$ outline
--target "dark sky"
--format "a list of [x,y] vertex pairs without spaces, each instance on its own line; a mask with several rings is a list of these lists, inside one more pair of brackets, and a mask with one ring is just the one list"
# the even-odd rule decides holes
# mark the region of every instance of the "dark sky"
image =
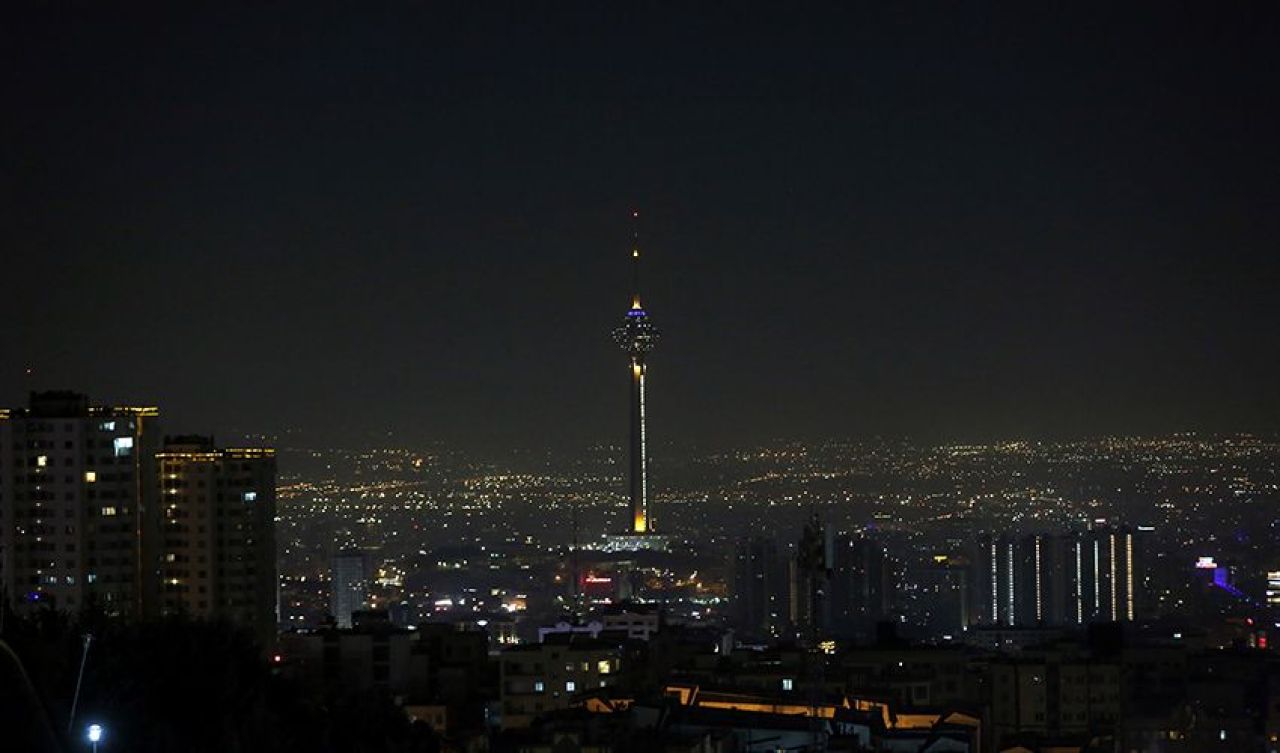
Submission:
[[0,404],[20,405],[29,387],[81,389],[99,401],[159,402],[171,431],[302,431],[315,443],[365,444],[374,432],[495,449],[624,439],[627,361],[608,336],[628,304],[629,210],[641,209],[648,309],[665,336],[650,361],[652,435],[661,442],[745,443],[776,437],[899,435],[944,439],[1188,430],[1276,430],[1280,422],[1277,291],[1280,220],[1280,26],[1276,4],[1069,4],[1053,13],[1019,4],[701,4],[387,3],[359,12],[275,3],[255,12],[32,1],[8,7],[0,32],[0,170]]

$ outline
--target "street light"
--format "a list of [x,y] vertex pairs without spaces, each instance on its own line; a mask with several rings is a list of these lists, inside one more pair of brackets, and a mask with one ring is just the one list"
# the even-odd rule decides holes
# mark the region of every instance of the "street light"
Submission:
[[91,742],[92,746],[93,752],[97,753],[98,748],[98,744],[102,739],[104,732],[104,728],[98,724],[90,724],[87,729],[87,739]]

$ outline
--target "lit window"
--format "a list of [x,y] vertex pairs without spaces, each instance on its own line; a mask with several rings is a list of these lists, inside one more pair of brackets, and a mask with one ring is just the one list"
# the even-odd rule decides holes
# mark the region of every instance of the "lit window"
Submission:
[[597,665],[598,673],[601,674],[609,674],[611,670],[611,666],[609,660],[600,660]]
[[90,470],[85,472],[85,483],[95,483],[97,479],[96,471]]
[[540,680],[536,680],[534,683],[534,692],[539,693],[544,692],[545,687],[544,682]]
[[122,457],[131,454],[134,444],[133,437],[116,437],[114,440],[114,453],[116,457]]
[[44,455],[41,455],[36,458],[38,468],[39,467],[46,467],[48,464],[48,456]]
[[243,493],[243,501],[247,503],[253,502],[257,500],[257,495],[256,491],[247,491]]
[[783,678],[781,683],[782,685],[782,690],[787,691],[792,691],[794,688],[794,680],[791,678]]
[[97,582],[97,575],[93,573],[89,573],[86,578],[87,582],[91,584]]
[[106,431],[110,432],[115,430],[115,421],[107,421],[99,424],[99,429],[102,431]]
[[565,682],[565,688],[566,692],[576,692],[576,682],[571,680]]
[[101,516],[115,516],[117,513],[116,507],[112,506],[101,507]]

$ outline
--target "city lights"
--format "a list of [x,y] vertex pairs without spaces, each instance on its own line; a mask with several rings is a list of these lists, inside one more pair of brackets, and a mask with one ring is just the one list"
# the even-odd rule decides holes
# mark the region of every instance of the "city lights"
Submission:
[[1059,753],[1097,751],[1280,753],[1280,252],[1280,3],[1048,4],[405,3],[335,12],[306,3],[156,5],[20,2],[4,8],[5,183],[0,401],[0,697],[0,751],[602,751]]

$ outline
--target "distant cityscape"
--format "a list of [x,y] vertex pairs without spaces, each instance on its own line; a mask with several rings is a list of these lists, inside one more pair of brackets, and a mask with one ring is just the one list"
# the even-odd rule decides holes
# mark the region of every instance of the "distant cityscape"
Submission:
[[[855,744],[854,750],[923,750],[927,739],[946,739],[950,750],[1044,750],[1072,739],[1082,751],[1100,735],[1123,750],[1201,750],[1273,740],[1280,728],[1277,658],[1280,633],[1280,441],[1252,436],[1136,438],[928,446],[902,441],[795,443],[681,457],[655,453],[642,531],[621,447],[599,445],[571,455],[525,452],[481,460],[443,447],[360,450],[221,446],[205,435],[160,435],[160,408],[95,405],[78,393],[50,392],[0,414],[2,523],[0,584],[16,619],[51,611],[131,622],[177,617],[230,622],[253,634],[275,672],[314,686],[389,692],[414,722],[434,730],[437,749],[542,749],[553,726],[613,740],[591,718],[644,728],[658,735],[729,734],[793,739],[792,749]],[[642,720],[670,701],[683,710],[663,727]],[[1225,681],[1242,700],[1254,692],[1261,706],[1221,704]],[[735,736],[727,750],[767,750]]]
[[[620,448],[595,447],[569,459],[523,453],[504,463],[482,463],[444,451],[280,450],[283,465],[279,509],[283,625],[315,626],[330,612],[328,578],[332,558],[342,549],[361,549],[371,562],[366,599],[409,622],[441,616],[504,615],[519,622],[624,600],[659,602],[684,617],[762,633],[763,623],[742,620],[743,574],[771,572],[769,633],[778,638],[797,626],[789,604],[797,583],[793,567],[808,523],[814,518],[827,562],[842,558],[837,549],[859,550],[857,572],[874,572],[874,620],[893,620],[903,635],[927,642],[957,641],[968,628],[990,625],[1049,626],[1108,620],[1184,619],[1226,630],[1247,616],[1262,622],[1277,604],[1275,540],[1280,531],[1280,443],[1249,436],[1209,438],[1188,435],[1156,439],[1108,438],[1094,441],[919,447],[903,442],[798,444],[655,462],[655,514],[674,541],[668,562],[637,580],[615,576],[626,560],[602,550],[605,535],[624,527],[627,511]],[[575,605],[571,570],[577,533],[581,605]]]
[[[129,646],[120,629],[170,625],[179,647],[207,628],[251,636],[249,665],[265,668],[281,704],[312,698],[317,718],[332,719],[334,709],[389,715],[362,737],[398,732],[407,749],[539,753],[647,750],[730,753],[839,750],[996,752],[1277,750],[1280,728],[1280,443],[1271,437],[1189,435],[931,446],[900,440],[796,442],[710,453],[656,453],[648,415],[648,361],[659,335],[640,299],[640,248],[635,240],[631,302],[613,338],[626,354],[630,382],[628,447],[598,446],[562,456],[545,451],[479,459],[449,448],[315,449],[264,441],[221,446],[210,436],[161,432],[161,408],[99,405],[77,392],[32,392],[27,406],[0,410],[0,633],[10,613],[37,656],[52,624],[84,626],[79,670],[69,704],[62,689],[48,705],[66,708],[72,729],[95,631]],[[39,676],[56,687],[69,683],[64,660]],[[122,702],[120,693],[99,692],[92,713]],[[288,728],[306,715],[295,709],[263,727]],[[326,745],[361,726],[336,723]],[[97,722],[86,733],[96,749],[106,728]],[[21,662],[8,674],[31,683]]]

